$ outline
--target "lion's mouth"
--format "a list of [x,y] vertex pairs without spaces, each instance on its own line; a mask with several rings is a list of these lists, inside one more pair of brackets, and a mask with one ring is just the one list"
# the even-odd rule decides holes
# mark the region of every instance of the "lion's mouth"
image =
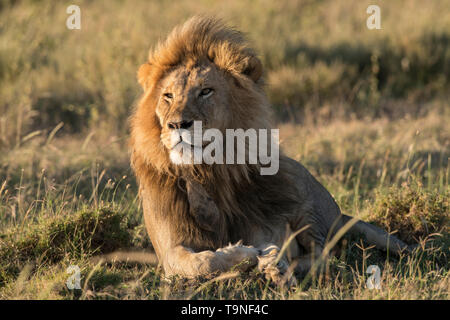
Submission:
[[176,140],[174,144],[172,140],[172,147],[169,149],[172,150],[181,146],[179,145],[183,145],[186,147],[199,148],[203,148],[207,146],[210,142],[208,141],[200,141],[200,144],[196,144],[191,141],[182,138],[184,137],[180,136],[179,135],[178,140],[177,142]]
[[187,142],[181,139],[180,141],[173,146],[169,152],[170,158],[173,163],[177,165],[183,164],[187,165],[191,165],[196,163],[194,159],[202,159],[202,154],[203,148]]
[[191,147],[201,147],[203,146],[198,146],[187,141],[185,141],[181,139],[176,143],[169,149],[172,150],[179,148],[180,146]]

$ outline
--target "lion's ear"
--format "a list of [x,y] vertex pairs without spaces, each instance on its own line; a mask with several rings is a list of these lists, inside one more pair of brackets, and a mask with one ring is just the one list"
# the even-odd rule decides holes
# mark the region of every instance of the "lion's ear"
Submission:
[[261,78],[263,71],[262,63],[261,62],[258,58],[254,56],[250,56],[247,60],[244,68],[242,72],[244,74],[254,81],[255,83]]
[[138,71],[137,77],[139,84],[144,88],[142,89],[146,90],[148,86],[148,81],[147,81],[150,74],[151,68],[151,64],[147,62],[147,63],[141,65]]

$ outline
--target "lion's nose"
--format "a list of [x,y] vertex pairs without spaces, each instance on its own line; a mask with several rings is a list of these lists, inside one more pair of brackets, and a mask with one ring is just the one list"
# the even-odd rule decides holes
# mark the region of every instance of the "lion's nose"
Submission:
[[193,121],[183,121],[179,122],[168,122],[168,128],[171,129],[187,129],[191,127],[193,123]]

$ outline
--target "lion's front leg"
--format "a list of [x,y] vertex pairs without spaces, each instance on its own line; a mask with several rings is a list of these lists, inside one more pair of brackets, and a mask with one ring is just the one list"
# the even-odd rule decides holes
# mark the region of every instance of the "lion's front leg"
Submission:
[[167,276],[178,274],[187,277],[194,277],[219,272],[225,272],[230,270],[235,267],[236,269],[244,271],[256,265],[257,263],[257,257],[259,250],[251,246],[244,246],[240,242],[214,251],[209,250],[196,252],[184,246],[177,246],[167,251],[163,265]]

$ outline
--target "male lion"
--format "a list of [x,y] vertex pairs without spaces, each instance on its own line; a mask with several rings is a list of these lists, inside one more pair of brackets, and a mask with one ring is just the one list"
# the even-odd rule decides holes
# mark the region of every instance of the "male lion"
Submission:
[[[329,238],[336,234],[351,218],[341,214],[340,209],[326,189],[299,163],[280,153],[279,170],[275,175],[261,175],[257,165],[247,164],[176,164],[173,160],[178,156],[174,146],[182,142],[192,144],[182,138],[180,129],[191,130],[193,121],[202,121],[203,128],[216,128],[222,132],[228,129],[270,129],[270,106],[263,87],[261,62],[240,33],[212,18],[194,17],[181,26],[175,28],[164,42],[159,43],[156,49],[150,52],[148,62],[139,67],[138,80],[144,89],[144,93],[131,119],[131,162],[139,183],[139,192],[143,205],[146,228],[159,260],[167,276],[177,274],[190,277],[229,270],[236,265],[242,269],[255,266],[279,282],[291,262],[297,272],[303,274],[310,269],[314,259],[321,256]],[[389,249],[396,253],[408,248],[402,241],[367,223],[358,220],[349,231],[364,234],[368,241],[383,249]],[[289,253],[280,260],[277,256],[286,238],[301,229],[291,243]]]

